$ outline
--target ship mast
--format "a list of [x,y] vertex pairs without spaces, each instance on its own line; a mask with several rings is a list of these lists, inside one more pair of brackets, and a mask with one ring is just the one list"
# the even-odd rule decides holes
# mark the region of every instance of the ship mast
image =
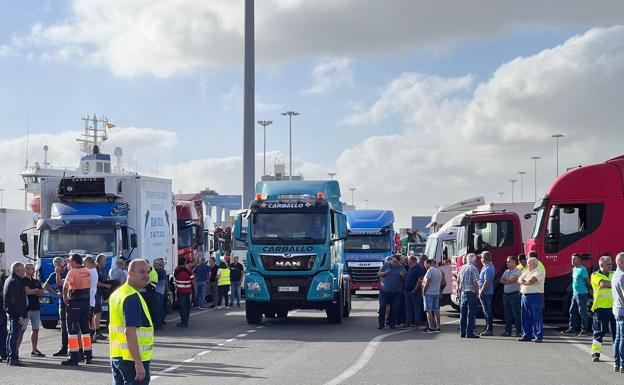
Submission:
[[88,154],[93,154],[93,150],[95,146],[101,147],[101,144],[108,139],[107,129],[112,126],[106,117],[100,119],[94,114],[92,117],[86,116],[80,119],[85,122],[85,130],[81,138],[76,139],[80,144],[81,151]]

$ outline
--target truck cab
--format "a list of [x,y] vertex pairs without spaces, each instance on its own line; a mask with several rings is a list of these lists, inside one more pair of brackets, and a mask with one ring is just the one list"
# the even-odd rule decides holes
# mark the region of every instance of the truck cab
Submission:
[[570,256],[575,253],[580,254],[583,265],[591,272],[596,268],[600,257],[608,253],[613,257],[624,250],[624,228],[621,224],[621,220],[624,216],[624,155],[602,163],[572,169],[556,179],[547,191],[544,197],[535,203],[535,225],[532,233],[526,244],[526,252],[537,252],[546,270],[545,295],[546,311],[563,314],[568,311],[572,291],[571,286],[571,271]]
[[245,212],[237,214],[234,226],[234,238],[247,243],[247,272],[245,277],[246,311],[247,322],[251,324],[261,323],[263,315],[270,316],[286,317],[290,309],[314,309],[325,310],[329,321],[333,323],[340,323],[350,312],[349,276],[343,273],[343,242],[346,237],[346,218],[342,212],[339,184],[335,181],[279,181],[275,182],[259,182],[256,186],[256,198]]
[[344,243],[345,263],[345,269],[350,277],[350,291],[352,295],[358,290],[379,290],[381,285],[377,274],[384,263],[385,259],[395,253],[395,247],[394,215],[392,211],[386,210],[354,210],[346,212],[348,234]]
[[204,255],[204,244],[205,242],[203,224],[203,204],[201,199],[196,201],[182,200],[176,200],[177,228],[178,240],[177,244],[178,254],[178,264],[188,261],[199,261]]
[[[435,260],[441,271],[445,274],[446,282],[452,282],[453,278],[452,271],[451,257],[456,255],[455,249],[456,247],[456,230],[452,228],[449,230],[443,226],[441,230],[433,234],[429,235],[424,252],[429,258]],[[452,285],[447,285],[442,292],[441,303],[446,304],[451,304],[451,297]]]

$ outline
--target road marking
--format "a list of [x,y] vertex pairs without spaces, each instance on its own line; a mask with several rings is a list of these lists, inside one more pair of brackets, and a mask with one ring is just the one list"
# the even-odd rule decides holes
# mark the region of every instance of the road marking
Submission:
[[180,368],[181,365],[175,365],[173,366],[172,366],[162,371],[162,372],[166,373],[169,372],[174,371]]
[[245,333],[241,334],[240,334],[235,337],[239,338],[242,338],[247,336],[249,334],[243,334]]
[[[562,334],[561,338],[573,342],[569,345],[571,345],[586,353],[592,353],[591,348],[591,344],[583,343],[579,340],[573,337],[563,336]],[[606,358],[610,360],[614,360],[615,359],[601,352],[600,355],[601,358]],[[606,345],[603,341],[603,347]],[[600,362],[605,362],[601,360]]]
[[256,329],[260,329],[265,327],[264,326],[257,326]]
[[[192,313],[188,316],[191,317],[208,312],[209,311],[213,309],[205,309],[207,310],[202,310],[195,312]],[[166,319],[167,322],[171,322],[180,320],[180,316],[176,316],[178,317],[170,318]]]
[[197,354],[197,356],[202,356],[211,352],[208,350],[204,350],[206,351],[203,351]]
[[190,358],[183,361],[181,362],[185,363],[189,363],[194,361],[196,359],[193,357]]
[[226,343],[232,342],[236,340],[235,338],[233,338],[225,340]]
[[326,385],[336,385],[340,384],[354,375],[360,371],[371,360],[380,344],[387,337],[406,332],[412,329],[406,329],[390,333],[379,335],[372,339],[368,344],[364,351],[355,363],[345,371],[325,384]]
[[223,343],[219,343],[219,344],[216,345],[219,346],[221,347],[225,345]]
[[256,330],[248,330],[247,333],[252,333],[256,332]]

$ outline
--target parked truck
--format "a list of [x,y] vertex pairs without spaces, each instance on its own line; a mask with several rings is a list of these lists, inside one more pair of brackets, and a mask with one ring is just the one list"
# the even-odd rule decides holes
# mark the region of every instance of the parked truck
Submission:
[[345,269],[350,277],[350,289],[351,295],[355,294],[356,290],[380,290],[380,282],[378,273],[386,258],[392,255],[396,252],[394,224],[394,213],[389,210],[354,210],[346,212],[348,234],[344,243]]
[[526,244],[526,252],[536,251],[546,270],[545,293],[546,311],[563,314],[567,313],[572,293],[570,256],[575,253],[581,255],[581,262],[590,272],[597,268],[600,257],[609,253],[613,258],[620,252],[624,251],[624,227],[621,222],[624,217],[624,155],[599,163],[569,170],[553,182],[543,198],[535,204],[535,225],[532,233]]
[[349,278],[344,269],[343,243],[347,236],[346,216],[342,212],[338,181],[274,181],[270,182],[258,182],[256,186],[256,197],[247,210],[236,216],[233,237],[247,243],[247,272],[245,277],[246,317],[248,324],[261,323],[263,315],[270,316],[286,317],[290,309],[314,309],[325,310],[329,323],[339,323],[351,313],[351,302]]
[[[94,153],[81,158],[81,169],[85,175],[80,177],[47,177],[41,179],[41,218],[37,224],[39,239],[36,251],[37,266],[40,278],[44,280],[54,271],[53,258],[59,256],[65,258],[75,253],[94,256],[101,253],[107,256],[106,274],[114,260],[120,258],[126,261],[136,258],[143,258],[151,262],[162,257],[170,274],[177,260],[176,239],[176,213],[172,191],[171,180],[134,175],[97,173],[84,163],[110,162],[110,155]],[[46,293],[42,301],[41,319],[44,327],[55,328],[58,320],[58,299]],[[103,309],[106,320],[107,304],[103,303]]]
[[24,234],[32,243],[33,237],[33,233],[32,229],[34,225],[33,212],[26,210],[0,208],[0,274],[4,273],[6,276],[10,276],[10,267],[12,263],[18,261],[26,263],[31,261],[33,257],[32,253],[28,252],[24,256],[22,248],[22,243],[19,235]]
[[203,201],[198,193],[194,199],[180,199],[176,196],[177,233],[178,240],[177,244],[178,264],[187,261],[199,261],[205,254],[205,248],[203,206]]
[[431,220],[426,227],[429,228],[431,233],[439,231],[441,227],[451,219],[458,215],[470,210],[475,209],[480,206],[485,204],[485,199],[481,196],[477,197],[471,198],[442,206],[432,215]]

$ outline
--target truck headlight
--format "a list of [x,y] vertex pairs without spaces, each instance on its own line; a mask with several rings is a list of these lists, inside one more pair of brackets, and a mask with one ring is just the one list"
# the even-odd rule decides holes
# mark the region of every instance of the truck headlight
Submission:
[[316,289],[317,291],[326,290],[331,290],[332,286],[332,282],[328,281],[322,281],[324,282],[319,282]]
[[247,289],[247,290],[254,291],[260,291],[260,286],[259,282],[253,281],[249,282],[248,281],[246,285]]

